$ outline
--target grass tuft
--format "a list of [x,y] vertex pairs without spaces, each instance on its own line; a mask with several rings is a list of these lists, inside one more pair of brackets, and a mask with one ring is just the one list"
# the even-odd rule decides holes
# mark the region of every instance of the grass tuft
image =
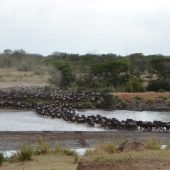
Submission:
[[153,138],[148,139],[145,143],[145,148],[149,150],[159,150],[160,148],[160,141],[156,138],[153,137]]
[[16,153],[11,156],[10,160],[11,162],[20,161],[30,161],[32,157],[33,153],[33,151],[31,147],[26,145],[24,146],[22,146],[20,150]]
[[51,150],[51,148],[49,144],[48,143],[44,143],[46,142],[42,139],[40,139],[39,138],[38,143],[35,153],[38,154],[45,154],[50,152]]

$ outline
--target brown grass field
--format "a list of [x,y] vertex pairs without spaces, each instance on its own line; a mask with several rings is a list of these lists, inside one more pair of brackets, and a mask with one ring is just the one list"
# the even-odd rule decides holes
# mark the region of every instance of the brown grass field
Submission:
[[34,86],[43,86],[48,85],[48,80],[50,77],[48,73],[42,74],[37,72],[29,71],[18,71],[15,69],[0,69],[0,88],[13,87]]

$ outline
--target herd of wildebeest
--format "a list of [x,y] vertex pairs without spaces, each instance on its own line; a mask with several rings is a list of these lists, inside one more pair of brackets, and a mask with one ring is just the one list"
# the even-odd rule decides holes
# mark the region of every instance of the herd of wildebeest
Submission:
[[99,127],[107,129],[121,129],[130,130],[155,131],[159,130],[160,131],[170,131],[170,122],[154,121],[153,122],[147,121],[137,121],[132,119],[128,119],[123,121],[119,121],[118,119],[114,118],[108,118],[104,116],[98,115],[91,115],[87,116],[77,113],[76,110],[77,109],[75,103],[78,102],[84,103],[82,102],[88,101],[95,105],[96,103],[99,104],[103,99],[102,95],[95,92],[75,91],[62,90],[58,88],[54,88],[30,87],[26,87],[22,88],[16,88],[0,89],[0,108],[3,109],[27,110],[33,110],[38,114],[44,117],[48,117],[62,119],[69,122],[80,124],[86,124],[93,127]]

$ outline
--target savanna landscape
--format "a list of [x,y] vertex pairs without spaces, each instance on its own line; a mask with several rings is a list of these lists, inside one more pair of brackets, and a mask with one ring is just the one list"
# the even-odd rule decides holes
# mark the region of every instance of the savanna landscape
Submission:
[[0,0],[0,7],[0,170],[159,170],[170,170],[170,50],[169,46],[170,42],[169,36],[170,0],[163,1],[159,0],[74,0]]

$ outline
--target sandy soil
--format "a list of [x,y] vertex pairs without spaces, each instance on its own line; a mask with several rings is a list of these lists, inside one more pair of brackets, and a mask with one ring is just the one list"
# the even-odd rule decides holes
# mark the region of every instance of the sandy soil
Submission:
[[52,154],[49,154],[45,155],[33,156],[32,161],[22,162],[15,162],[13,163],[7,162],[2,165],[2,167],[0,167],[1,170],[76,170],[77,164],[74,163],[74,157],[72,156],[56,155]]

